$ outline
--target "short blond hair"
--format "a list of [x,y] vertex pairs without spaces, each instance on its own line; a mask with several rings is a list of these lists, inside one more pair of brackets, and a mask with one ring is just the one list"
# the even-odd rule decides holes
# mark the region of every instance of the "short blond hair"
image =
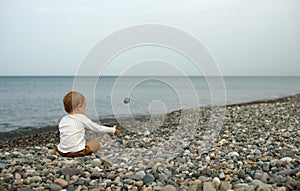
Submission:
[[69,92],[65,95],[63,100],[64,108],[67,113],[71,113],[77,106],[78,108],[78,105],[85,103],[85,97],[80,93],[75,91],[71,91]]

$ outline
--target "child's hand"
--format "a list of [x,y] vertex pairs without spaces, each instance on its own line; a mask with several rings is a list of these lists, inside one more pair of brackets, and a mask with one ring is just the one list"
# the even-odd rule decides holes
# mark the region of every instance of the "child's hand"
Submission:
[[116,135],[117,135],[121,133],[121,131],[116,129],[115,133],[113,134]]
[[113,127],[115,130],[114,136],[115,135],[117,135],[121,133],[121,131],[117,129],[116,129],[116,125],[113,126]]

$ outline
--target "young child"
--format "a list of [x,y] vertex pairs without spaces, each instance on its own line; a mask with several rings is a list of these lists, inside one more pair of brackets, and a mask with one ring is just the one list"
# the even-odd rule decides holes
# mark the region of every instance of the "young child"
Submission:
[[63,100],[65,111],[69,114],[62,118],[59,124],[60,142],[57,147],[57,151],[61,156],[68,157],[77,157],[91,154],[99,149],[100,145],[99,141],[95,140],[85,140],[85,129],[91,130],[97,133],[107,133],[116,135],[120,133],[120,130],[117,130],[115,126],[112,128],[100,125],[93,122],[87,117],[85,115],[86,101],[84,96],[80,92],[71,91],[65,95]]

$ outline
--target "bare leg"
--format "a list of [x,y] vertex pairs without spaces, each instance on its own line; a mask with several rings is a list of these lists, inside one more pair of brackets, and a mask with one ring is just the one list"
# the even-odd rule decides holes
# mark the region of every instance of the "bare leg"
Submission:
[[86,140],[86,145],[94,152],[98,150],[100,148],[100,144],[99,141],[95,140],[88,140],[87,142]]

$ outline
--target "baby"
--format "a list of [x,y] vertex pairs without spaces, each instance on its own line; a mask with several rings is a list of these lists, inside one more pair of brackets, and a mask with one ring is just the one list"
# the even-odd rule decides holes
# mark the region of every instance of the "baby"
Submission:
[[113,128],[100,125],[95,123],[85,116],[86,101],[84,96],[80,92],[71,91],[65,95],[63,100],[65,111],[69,114],[62,118],[59,124],[60,142],[57,147],[57,151],[61,156],[68,157],[77,157],[91,154],[99,149],[100,145],[99,141],[95,140],[85,140],[85,129],[91,130],[97,133],[107,133],[116,135],[120,133],[120,130],[117,130],[115,125]]

